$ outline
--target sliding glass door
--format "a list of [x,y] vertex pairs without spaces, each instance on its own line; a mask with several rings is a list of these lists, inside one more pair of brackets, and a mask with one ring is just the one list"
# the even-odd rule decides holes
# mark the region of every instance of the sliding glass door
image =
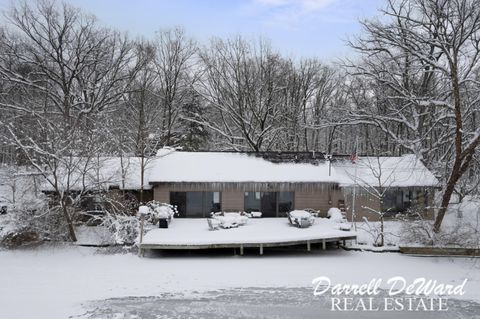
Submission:
[[293,210],[294,206],[293,199],[294,201],[294,192],[245,192],[244,203],[244,210],[247,212],[258,211],[262,212],[262,217],[283,217],[289,211]]
[[211,212],[216,212],[221,210],[221,199],[220,192],[170,192],[170,204],[177,206],[179,217],[196,218],[209,217]]

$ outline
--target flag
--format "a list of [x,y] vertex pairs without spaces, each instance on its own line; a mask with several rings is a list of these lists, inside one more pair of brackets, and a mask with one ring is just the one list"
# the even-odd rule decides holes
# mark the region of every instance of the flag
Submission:
[[353,165],[354,164],[355,164],[358,158],[356,146],[354,150],[351,154],[349,158]]

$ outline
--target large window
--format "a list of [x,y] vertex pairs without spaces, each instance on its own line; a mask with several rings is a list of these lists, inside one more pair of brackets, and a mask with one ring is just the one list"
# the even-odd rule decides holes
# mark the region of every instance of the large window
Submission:
[[220,192],[170,192],[170,204],[176,205],[179,213],[179,217],[186,217],[190,218],[201,217],[208,217],[211,212],[216,212],[221,210],[221,199]]
[[294,192],[279,192],[278,195],[278,215],[281,216],[286,216],[286,214],[294,209]]
[[294,192],[245,192],[244,203],[244,208],[246,212],[258,211],[262,212],[262,217],[276,217],[285,216],[285,214],[293,209]]
[[405,190],[388,190],[385,194],[383,200],[383,211],[389,213],[399,213],[408,211],[409,208],[418,204],[424,204],[419,202],[422,195],[425,196],[424,200],[426,200],[426,197],[424,193],[419,191],[413,190]]

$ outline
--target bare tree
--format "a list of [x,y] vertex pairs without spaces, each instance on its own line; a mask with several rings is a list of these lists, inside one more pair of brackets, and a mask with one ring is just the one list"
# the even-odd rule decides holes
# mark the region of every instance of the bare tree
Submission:
[[175,125],[178,121],[178,117],[182,106],[187,98],[189,89],[194,81],[192,59],[196,51],[196,45],[191,39],[187,38],[183,29],[179,28],[158,31],[156,39],[154,43],[155,49],[155,56],[154,61],[158,77],[157,82],[164,112],[163,117],[163,128],[165,131],[164,145],[171,145],[174,143],[173,136]]
[[76,240],[70,208],[72,203],[69,172],[77,170],[85,161],[78,161],[78,157],[91,157],[99,148],[97,131],[103,124],[96,121],[100,112],[105,112],[115,107],[123,97],[124,92],[130,81],[132,73],[130,62],[132,58],[130,42],[125,37],[97,26],[94,18],[68,5],[45,1],[41,1],[31,5],[25,2],[13,7],[7,14],[8,25],[1,45],[4,49],[0,54],[0,78],[9,84],[15,94],[2,96],[0,103],[0,109],[8,114],[8,118],[2,118],[2,124],[8,129],[7,142],[21,151],[23,159],[43,174],[48,183],[52,186],[68,225],[71,239]]
[[360,76],[371,84],[369,108],[356,109],[350,114],[359,123],[366,123],[374,125],[386,133],[390,139],[398,143],[406,149],[422,157],[426,156],[434,150],[444,154],[453,153],[451,165],[446,178],[446,185],[434,226],[434,231],[438,232],[456,184],[469,167],[476,149],[480,143],[480,127],[471,124],[471,117],[478,108],[480,97],[480,84],[476,75],[480,60],[480,8],[475,0],[389,0],[387,9],[383,12],[387,18],[386,22],[372,20],[363,22],[365,34],[351,44],[365,56],[360,65],[351,66],[354,74]]
[[283,73],[282,67],[283,62],[279,55],[275,53],[265,41],[261,41],[257,44],[252,44],[242,38],[238,37],[234,39],[224,40],[216,39],[212,40],[210,47],[203,50],[200,54],[200,58],[203,65],[203,73],[196,87],[199,94],[206,99],[211,111],[207,118],[192,119],[206,126],[222,140],[226,146],[237,150],[244,149],[259,151],[271,149],[279,130],[277,122],[280,117],[281,107],[281,101],[278,96],[284,88],[280,80]]

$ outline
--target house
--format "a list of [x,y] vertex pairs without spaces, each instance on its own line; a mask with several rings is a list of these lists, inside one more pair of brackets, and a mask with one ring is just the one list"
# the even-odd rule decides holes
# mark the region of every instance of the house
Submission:
[[[439,181],[413,154],[397,157],[361,157],[353,163],[348,156],[336,156],[328,160],[321,152],[262,152],[258,153],[238,152],[188,152],[163,147],[154,158],[142,161],[139,157],[101,157],[89,159],[87,164],[84,159],[72,158],[72,168],[57,175],[65,177],[57,182],[71,192],[80,192],[85,195],[84,209],[96,211],[103,199],[95,194],[109,193],[134,196],[139,201],[141,188],[144,202],[152,199],[178,206],[179,217],[208,217],[212,211],[261,211],[264,217],[281,217],[293,209],[311,209],[319,211],[321,216],[325,216],[329,208],[337,207],[344,211],[350,221],[355,207],[355,219],[377,220],[380,216],[374,212],[383,211],[390,215],[409,212],[414,208],[428,218],[433,218],[432,200]],[[51,185],[44,183],[43,192],[48,193],[54,191]],[[141,178],[142,167],[144,171],[143,182]]]
[[264,217],[282,217],[286,212],[296,209],[314,209],[325,215],[330,207],[338,207],[344,211],[350,221],[355,207],[355,219],[360,220],[365,217],[371,220],[377,220],[380,216],[375,212],[382,211],[390,215],[409,212],[414,209],[422,213],[425,218],[433,218],[432,200],[439,183],[433,174],[418,160],[412,155],[397,157],[362,157],[353,162],[346,156],[336,156],[328,161],[322,153],[304,152],[289,152],[279,153],[273,152],[255,153],[221,152],[186,152],[169,149],[162,149],[151,163],[148,179],[153,191],[153,198],[159,201],[169,203],[177,206],[181,217],[207,217],[213,211],[261,211]]

